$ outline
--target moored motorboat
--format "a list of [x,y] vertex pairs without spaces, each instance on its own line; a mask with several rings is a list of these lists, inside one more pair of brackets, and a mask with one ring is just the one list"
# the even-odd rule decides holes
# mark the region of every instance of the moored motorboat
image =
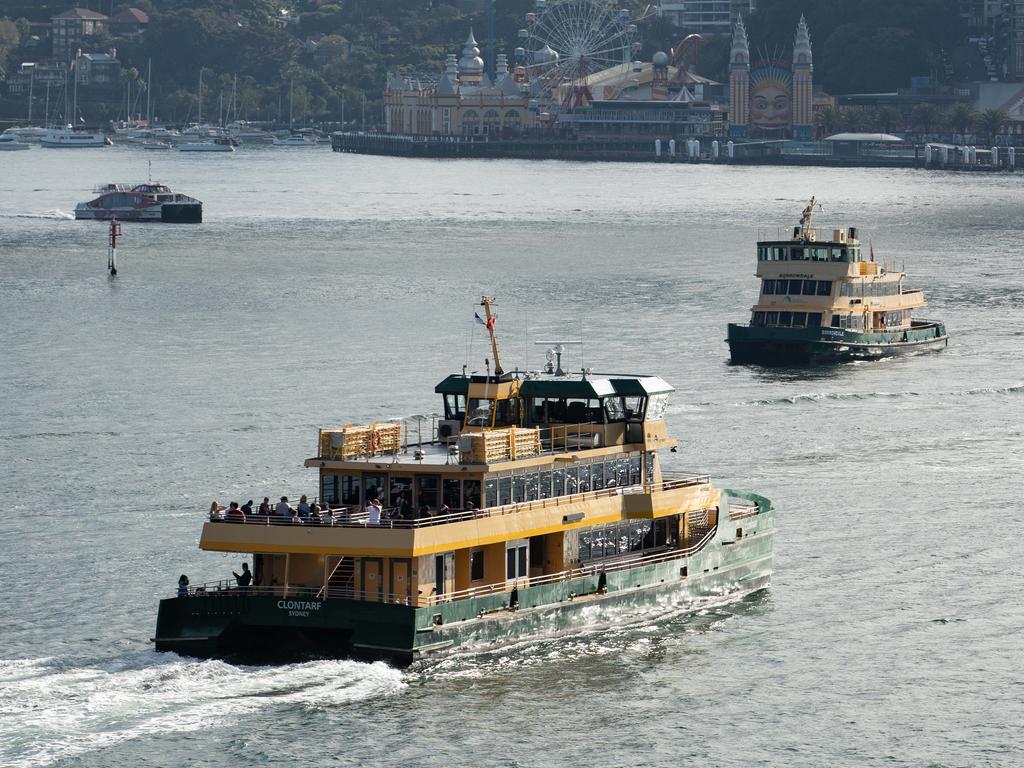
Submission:
[[308,148],[319,146],[317,141],[298,134],[294,134],[283,138],[274,138],[273,145],[279,147]]
[[15,135],[0,135],[0,151],[9,151],[26,150],[31,148],[31,145],[18,139]]
[[759,239],[757,243],[757,276],[760,280],[760,295],[748,324],[729,323],[727,340],[733,364],[787,365],[873,359],[946,347],[949,340],[943,322],[911,317],[912,310],[926,306],[923,291],[905,288],[906,273],[876,261],[873,246],[864,253],[855,228],[824,230],[811,226],[816,200],[812,198],[790,238]]
[[304,463],[317,472],[320,504],[302,499],[295,509],[284,496],[274,509],[213,508],[203,526],[199,547],[210,552],[246,553],[254,565],[231,580],[198,584],[179,579],[177,596],[160,601],[155,649],[197,656],[285,659],[308,655],[385,659],[398,664],[463,648],[493,647],[519,639],[643,620],[653,612],[684,611],[739,598],[768,585],[773,567],[774,510],[768,499],[755,494],[716,488],[705,475],[663,468],[660,455],[676,447],[663,418],[673,387],[656,376],[562,372],[560,347],[552,349],[546,372],[504,372],[494,332],[493,299],[481,301],[493,353],[493,372],[449,375],[433,389],[443,400],[444,417],[432,422],[419,419],[319,430],[316,454]]
[[50,148],[79,148],[102,147],[112,145],[111,141],[102,131],[91,131],[83,129],[75,129],[70,127],[63,128],[54,128],[47,131],[46,135],[41,138],[40,142],[42,146]]
[[179,223],[200,223],[202,219],[202,202],[194,198],[174,191],[168,185],[158,182],[149,181],[141,184],[111,183],[99,185],[94,191],[99,194],[95,199],[77,204],[75,210],[75,218],[81,220],[104,220],[115,219],[124,221]]
[[187,142],[179,145],[177,150],[187,152],[234,152],[238,142],[228,137],[216,137],[210,140]]

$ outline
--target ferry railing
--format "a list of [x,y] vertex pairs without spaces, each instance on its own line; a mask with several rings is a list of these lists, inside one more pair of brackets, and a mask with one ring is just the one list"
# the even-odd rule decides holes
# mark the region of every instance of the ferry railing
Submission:
[[[319,601],[324,599],[324,587],[303,585],[239,586],[235,579],[226,579],[188,587],[186,596],[195,598],[212,597],[274,597],[299,601]],[[327,598],[340,598],[408,605],[413,605],[417,602],[411,595],[336,587],[327,587]],[[293,609],[301,609],[298,605]]]
[[536,577],[529,577],[473,587],[451,592],[421,597],[421,604],[432,606],[467,598],[512,591],[513,588],[525,588],[625,570],[642,565],[651,565],[690,556],[704,548],[713,538],[717,531],[717,526],[713,526],[702,533],[700,539],[694,544],[655,553],[634,556],[618,557],[611,560],[596,562],[550,574]]
[[396,508],[387,509],[378,524],[370,524],[368,513],[363,509],[349,507],[333,508],[328,519],[321,513],[320,522],[315,522],[315,518],[307,518],[298,522],[292,517],[251,515],[242,519],[233,519],[229,516],[212,518],[209,521],[218,523],[275,526],[301,525],[311,527],[378,528],[412,529],[491,517],[499,517],[520,512],[573,505],[582,501],[634,494],[644,494],[706,484],[710,482],[709,475],[681,473],[663,473],[663,479],[660,483],[637,484],[613,487],[478,509],[454,510],[444,514],[433,514],[411,520],[390,516],[398,513]]

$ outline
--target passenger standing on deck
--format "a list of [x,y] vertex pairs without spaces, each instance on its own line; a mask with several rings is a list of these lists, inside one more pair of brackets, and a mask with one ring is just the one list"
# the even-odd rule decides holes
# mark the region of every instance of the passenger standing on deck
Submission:
[[188,597],[189,582],[188,575],[182,574],[178,580],[177,595],[179,597]]
[[248,588],[252,580],[252,575],[247,562],[244,562],[242,568],[242,572],[241,574],[234,572],[233,573],[239,587],[242,588]]
[[382,506],[379,499],[374,498],[367,507],[367,512],[368,516],[367,525],[379,526],[381,520]]
[[287,522],[292,516],[293,511],[288,502],[287,496],[282,496],[275,508],[276,515],[284,521]]

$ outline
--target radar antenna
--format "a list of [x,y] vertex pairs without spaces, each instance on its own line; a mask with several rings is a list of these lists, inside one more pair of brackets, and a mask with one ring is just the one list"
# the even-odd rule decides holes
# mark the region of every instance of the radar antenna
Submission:
[[535,344],[540,345],[547,346],[546,358],[547,362],[546,369],[546,373],[564,377],[565,373],[561,366],[562,355],[565,351],[565,345],[582,345],[583,342],[579,340],[563,340],[561,341],[536,341]]

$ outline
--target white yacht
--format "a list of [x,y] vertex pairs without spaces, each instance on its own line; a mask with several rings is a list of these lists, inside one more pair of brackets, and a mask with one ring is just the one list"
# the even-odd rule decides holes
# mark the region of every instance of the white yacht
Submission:
[[45,147],[75,148],[84,147],[101,147],[111,145],[110,139],[101,131],[78,130],[69,126],[62,128],[53,128],[48,130],[45,136],[41,138],[40,144]]
[[21,141],[14,135],[8,135],[0,135],[0,151],[6,151],[25,150],[30,149],[31,145],[25,142]]
[[33,126],[9,127],[0,134],[0,139],[5,141],[11,138],[21,142],[38,142],[48,133],[46,128]]
[[315,140],[301,135],[292,135],[282,138],[275,138],[273,142],[273,146],[284,147],[297,147],[301,148],[310,147],[317,147],[319,143]]
[[178,146],[178,151],[197,152],[234,152],[237,141],[228,137],[217,137],[207,141],[192,141],[184,143]]

